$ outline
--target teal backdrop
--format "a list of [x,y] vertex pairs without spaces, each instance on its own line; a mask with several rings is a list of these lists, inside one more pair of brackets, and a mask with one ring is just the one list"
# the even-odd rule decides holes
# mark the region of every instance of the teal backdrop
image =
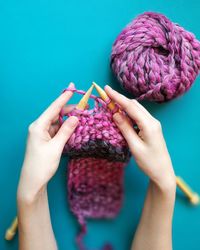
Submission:
[[[0,250],[18,250],[18,240],[16,236],[12,242],[5,242],[4,237],[5,229],[9,226],[16,213],[16,190],[24,154],[27,131],[27,127],[59,94],[71,81],[75,82],[78,89],[87,90],[93,80],[103,86],[108,83],[114,88],[124,93],[112,75],[109,65],[109,60],[112,43],[123,27],[137,15],[145,11],[156,11],[162,13],[192,32],[200,39],[199,19],[200,15],[199,11],[200,5],[199,0],[178,0],[174,1],[156,0],[102,0],[98,1],[92,0],[83,1],[79,0],[36,0],[32,1],[18,0],[0,0],[0,138]],[[186,179],[196,191],[200,192],[200,148],[199,144],[200,110],[199,106],[200,82],[199,77],[190,91],[180,98],[165,104],[144,103],[148,110],[161,121],[176,173]],[[130,250],[131,243],[142,209],[148,181],[132,159],[125,172],[125,192],[124,203],[120,213],[116,219],[108,221],[102,220],[88,221],[88,233],[84,240],[90,248],[100,247],[106,241],[111,242],[117,250]],[[60,250],[76,250],[74,239],[79,227],[76,220],[70,212],[67,200],[66,187],[66,173],[67,159],[63,157],[58,171],[50,182],[48,187],[50,208],[53,227]],[[173,225],[173,242],[175,250],[200,250],[200,207],[192,207],[178,190]],[[72,102],[77,102],[80,97],[76,95]]]

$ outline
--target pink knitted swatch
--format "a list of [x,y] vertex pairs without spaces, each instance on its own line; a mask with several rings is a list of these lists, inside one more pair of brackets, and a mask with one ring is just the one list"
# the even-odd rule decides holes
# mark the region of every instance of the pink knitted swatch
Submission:
[[200,43],[193,34],[185,30],[180,26],[172,22],[163,15],[151,12],[146,12],[133,20],[118,36],[113,45],[111,56],[111,66],[114,73],[123,87],[140,100],[146,99],[151,101],[164,102],[172,99],[183,94],[190,88],[198,74],[200,69]]
[[[68,196],[71,210],[76,216],[82,228],[80,233],[77,238],[79,249],[84,250],[86,249],[82,241],[82,237],[86,232],[86,218],[111,218],[115,217],[121,208],[123,196],[123,178],[124,168],[127,164],[130,157],[130,153],[126,142],[119,130],[113,121],[112,116],[113,114],[107,106],[107,104],[97,97],[91,95],[91,97],[95,99],[95,107],[91,110],[85,110],[83,111],[75,109],[67,115],[69,116],[73,115],[79,118],[79,124],[65,146],[64,153],[70,157],[68,167]],[[69,89],[75,92],[83,94],[86,92],[73,89]],[[107,245],[103,249],[107,250],[111,249],[111,246]]]

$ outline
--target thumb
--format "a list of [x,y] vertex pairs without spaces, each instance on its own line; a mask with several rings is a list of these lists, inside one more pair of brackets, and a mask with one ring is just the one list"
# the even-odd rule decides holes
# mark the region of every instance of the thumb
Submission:
[[113,115],[113,119],[116,124],[126,140],[129,145],[130,149],[132,150],[135,146],[135,144],[140,143],[140,139],[135,131],[132,126],[130,122],[126,116],[121,114],[121,113],[118,112]]
[[64,146],[74,131],[77,126],[79,121],[77,117],[73,116],[71,116],[66,120],[65,121],[60,128],[57,133],[52,140],[56,143],[57,147],[60,147],[61,149],[61,151],[64,147]]

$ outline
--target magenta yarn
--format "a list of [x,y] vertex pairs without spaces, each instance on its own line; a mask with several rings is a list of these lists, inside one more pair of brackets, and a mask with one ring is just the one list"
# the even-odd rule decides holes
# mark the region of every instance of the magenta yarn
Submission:
[[[83,236],[87,233],[86,220],[88,218],[114,218],[118,213],[122,205],[123,195],[123,183],[124,169],[128,162],[130,157],[130,154],[127,143],[112,118],[114,111],[110,110],[102,99],[92,95],[90,96],[95,99],[95,105],[93,109],[89,110],[81,110],[75,109],[68,114],[68,117],[72,115],[78,117],[79,121],[78,125],[65,146],[64,153],[69,156],[68,171],[68,179],[67,183],[68,197],[71,211],[74,213],[81,227],[81,231],[77,238],[77,243],[80,250],[87,250],[83,243]],[[84,91],[77,90],[73,87],[68,90],[82,94],[84,94]],[[103,250],[110,250],[113,248],[108,244],[103,247]],[[62,122],[62,113],[61,111],[60,121]]]
[[150,101],[163,102],[170,100],[185,93],[190,88],[198,74],[200,69],[200,42],[196,39],[194,35],[178,25],[170,21],[168,18],[161,14],[149,12],[146,12],[135,19],[120,33],[113,45],[111,56],[111,66],[114,73],[123,87],[131,93],[138,99],[141,100],[145,99]]

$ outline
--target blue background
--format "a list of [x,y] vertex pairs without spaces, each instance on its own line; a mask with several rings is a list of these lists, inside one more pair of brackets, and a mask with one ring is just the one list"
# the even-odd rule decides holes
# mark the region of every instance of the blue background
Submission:
[[[27,127],[59,94],[62,89],[66,87],[69,81],[74,81],[79,89],[87,90],[93,80],[103,86],[108,82],[116,89],[122,91],[110,72],[109,59],[112,44],[117,35],[128,22],[137,15],[145,11],[157,11],[166,15],[171,19],[196,34],[197,38],[200,38],[199,21],[199,12],[200,4],[199,0],[180,0],[172,1],[156,0],[152,1],[146,0],[135,1],[131,0],[89,0],[85,1],[79,0],[45,0],[41,1],[9,0],[5,1],[1,0],[0,7],[0,139],[0,249],[4,250],[18,249],[18,242],[17,237],[11,242],[5,242],[4,233],[16,213],[16,190],[24,153]],[[188,181],[196,191],[200,192],[199,143],[200,110],[199,103],[200,84],[198,78],[191,90],[182,97],[166,104],[144,103],[149,111],[162,122],[164,133],[173,161],[176,172]],[[125,173],[125,194],[124,205],[118,217],[111,221],[89,221],[89,232],[85,239],[86,244],[92,248],[102,246],[103,242],[108,241],[114,245],[116,250],[129,250],[142,207],[147,185],[147,179],[136,166],[132,159]],[[62,159],[60,168],[49,184],[49,199],[53,226],[60,250],[66,249],[75,250],[74,240],[78,228],[75,218],[71,215],[66,199],[66,159]],[[200,207],[192,207],[180,192],[178,192],[176,203],[173,226],[173,241],[175,250],[195,250],[200,249]],[[78,100],[79,96],[75,96],[74,102]]]

